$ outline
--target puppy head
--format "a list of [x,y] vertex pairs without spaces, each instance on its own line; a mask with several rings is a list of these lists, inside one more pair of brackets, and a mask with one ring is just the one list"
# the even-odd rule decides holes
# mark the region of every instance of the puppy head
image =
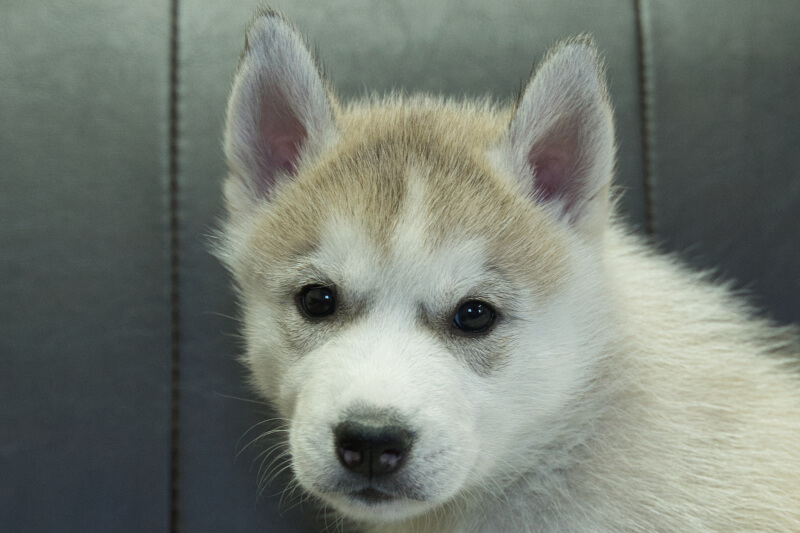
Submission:
[[229,218],[224,230],[226,244],[220,255],[233,273],[240,291],[247,351],[244,358],[256,387],[288,419],[292,469],[303,487],[352,518],[368,521],[402,520],[471,495],[489,485],[502,486],[530,469],[556,467],[551,451],[572,438],[569,421],[603,348],[602,233],[608,222],[608,185],[614,160],[611,115],[593,47],[585,40],[568,41],[550,54],[512,112],[486,105],[458,104],[427,98],[393,99],[342,108],[328,90],[308,50],[291,26],[275,13],[264,13],[253,22],[229,103],[225,147],[230,172],[225,187]]

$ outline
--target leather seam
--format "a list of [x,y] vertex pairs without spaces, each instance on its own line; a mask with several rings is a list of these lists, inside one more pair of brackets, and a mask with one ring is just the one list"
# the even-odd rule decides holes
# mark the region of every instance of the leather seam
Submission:
[[642,168],[643,172],[642,181],[644,209],[644,229],[648,237],[653,237],[656,231],[655,191],[657,183],[655,143],[656,130],[655,117],[655,86],[654,82],[652,32],[650,11],[648,0],[634,0],[634,7],[637,30],[637,44],[639,84]]
[[179,41],[178,28],[179,0],[170,0],[169,88],[168,119],[169,140],[168,171],[169,205],[170,275],[170,423],[169,482],[169,531],[175,533],[179,532],[180,460],[180,386],[180,344],[181,340],[180,319],[180,236],[178,163],[179,153]]

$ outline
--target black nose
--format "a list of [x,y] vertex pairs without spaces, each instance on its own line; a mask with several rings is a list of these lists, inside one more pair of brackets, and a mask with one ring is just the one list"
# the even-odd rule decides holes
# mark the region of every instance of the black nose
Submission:
[[336,450],[338,457],[343,466],[353,472],[361,474],[370,478],[394,473],[401,468],[411,448],[413,437],[409,431],[401,426],[374,426],[352,421],[346,421],[341,423],[334,428],[334,434]]

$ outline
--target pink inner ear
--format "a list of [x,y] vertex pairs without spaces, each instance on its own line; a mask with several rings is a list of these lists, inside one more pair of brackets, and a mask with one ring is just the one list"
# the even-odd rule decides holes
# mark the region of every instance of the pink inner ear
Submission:
[[285,171],[291,174],[296,170],[300,152],[307,137],[307,131],[295,115],[291,114],[292,109],[285,100],[280,92],[276,90],[272,95],[271,105],[264,106],[260,119],[260,142],[262,146],[260,164],[262,169],[260,178],[265,191],[273,186],[277,171]]
[[576,178],[572,176],[574,169],[574,163],[572,155],[569,150],[558,146],[547,146],[535,151],[535,153],[531,153],[529,161],[534,173],[534,189],[542,200],[547,201],[560,198],[571,204],[573,199],[569,199],[569,192],[576,185],[570,182]]
[[267,141],[272,155],[274,166],[291,173],[296,169],[296,162],[299,157],[299,153],[302,141],[305,136],[305,132],[301,126],[302,135],[276,135],[272,140]]

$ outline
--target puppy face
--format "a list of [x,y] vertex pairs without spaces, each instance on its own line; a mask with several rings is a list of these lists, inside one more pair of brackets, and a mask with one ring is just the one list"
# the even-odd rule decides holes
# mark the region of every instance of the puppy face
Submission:
[[[281,18],[268,13],[254,21],[229,107],[226,148],[232,173],[225,187],[230,217],[225,232],[227,247],[222,255],[239,284],[247,343],[246,361],[257,389],[288,419],[292,469],[303,487],[350,517],[373,522],[405,519],[475,493],[488,484],[510,484],[520,472],[545,465],[546,450],[562,443],[572,403],[589,379],[599,351],[602,269],[591,223],[603,207],[595,166],[605,172],[606,153],[592,158],[583,145],[598,141],[579,128],[592,121],[552,112],[554,125],[537,124],[545,133],[531,135],[531,117],[546,117],[547,95],[569,100],[559,76],[542,81],[513,114],[487,105],[454,104],[430,99],[390,100],[341,108],[329,95],[300,39]],[[584,55],[584,69],[597,75],[593,52],[582,43],[560,60],[567,66]],[[542,182],[531,188],[530,177],[535,167]],[[558,146],[551,146],[539,137],[551,132]],[[579,88],[591,102],[605,98]],[[576,174],[575,183],[564,184],[565,173]]]

